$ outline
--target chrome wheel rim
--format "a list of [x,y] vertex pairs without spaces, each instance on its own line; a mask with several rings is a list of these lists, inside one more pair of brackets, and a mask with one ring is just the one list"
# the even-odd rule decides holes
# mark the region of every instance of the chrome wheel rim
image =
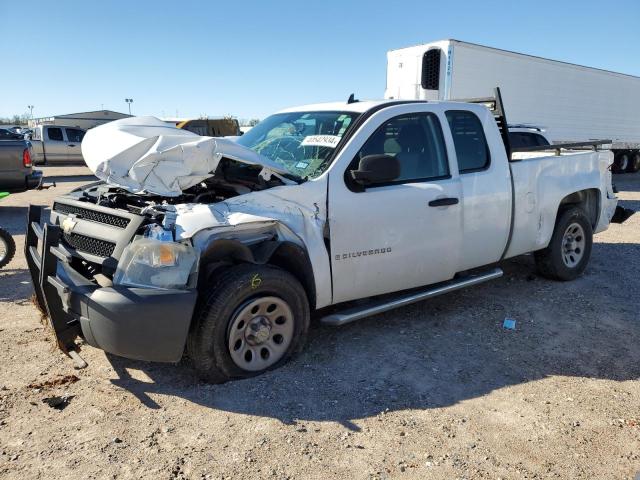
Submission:
[[234,315],[230,324],[228,335],[228,349],[234,363],[240,368],[250,371],[259,371],[268,368],[283,358],[291,344],[294,332],[294,323],[293,312],[287,303],[282,299],[270,296],[257,298],[249,301],[241,306]]
[[583,257],[586,243],[584,229],[579,223],[571,223],[564,232],[562,243],[562,258],[565,265],[570,268],[575,268],[580,262]]

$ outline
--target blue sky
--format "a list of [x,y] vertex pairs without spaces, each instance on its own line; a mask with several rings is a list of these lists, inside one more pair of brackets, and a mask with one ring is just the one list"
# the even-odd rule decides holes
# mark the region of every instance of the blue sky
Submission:
[[346,99],[352,91],[360,98],[381,98],[385,89],[386,50],[447,38],[453,38],[640,76],[640,1],[548,1],[522,2],[490,1],[314,1],[146,1],[73,1],[57,0],[20,2],[0,0],[0,36],[4,48],[0,59],[0,116],[25,113],[29,104],[35,105],[34,117],[106,108],[126,112],[125,98],[134,98],[133,113],[139,115],[190,116],[231,114],[241,118],[262,117],[278,109],[299,104]]

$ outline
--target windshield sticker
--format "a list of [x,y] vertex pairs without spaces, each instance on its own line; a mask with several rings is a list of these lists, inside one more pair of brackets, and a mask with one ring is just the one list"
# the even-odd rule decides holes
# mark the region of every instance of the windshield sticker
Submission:
[[297,163],[296,162],[295,168],[300,169],[305,169],[308,167],[309,163],[310,162],[305,162],[301,161]]
[[341,137],[334,135],[312,135],[305,137],[301,144],[303,146],[317,146],[324,147],[335,148],[339,142]]

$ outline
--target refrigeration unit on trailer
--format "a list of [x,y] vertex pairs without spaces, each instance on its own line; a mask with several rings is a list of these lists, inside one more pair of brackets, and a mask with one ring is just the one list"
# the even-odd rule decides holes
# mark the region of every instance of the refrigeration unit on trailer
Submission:
[[640,171],[640,77],[594,68],[453,40],[444,40],[387,52],[387,84],[385,99],[445,100],[490,96],[496,84],[500,86],[505,103],[509,105],[510,123],[544,126],[547,136],[556,143],[580,142],[603,138],[612,139],[611,149],[615,155],[614,170],[620,173]]

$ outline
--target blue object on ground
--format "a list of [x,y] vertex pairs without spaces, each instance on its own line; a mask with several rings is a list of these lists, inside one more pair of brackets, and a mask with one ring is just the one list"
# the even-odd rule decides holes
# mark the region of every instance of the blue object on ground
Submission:
[[516,320],[509,318],[505,318],[504,322],[503,323],[503,328],[511,330],[515,330],[516,326]]

